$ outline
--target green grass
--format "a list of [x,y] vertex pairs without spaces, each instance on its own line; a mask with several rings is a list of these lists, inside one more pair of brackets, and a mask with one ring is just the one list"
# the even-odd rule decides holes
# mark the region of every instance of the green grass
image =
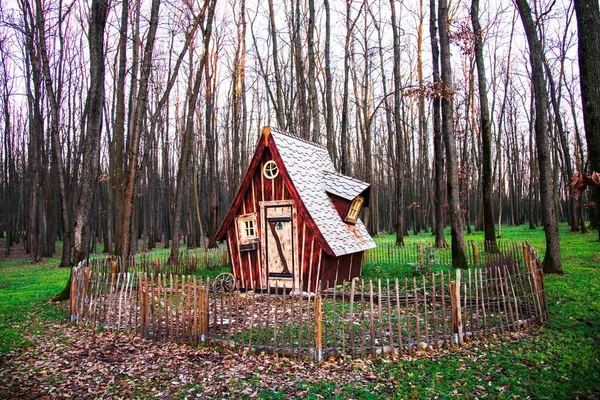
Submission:
[[[434,358],[396,361],[375,359],[368,370],[378,378],[374,381],[361,381],[336,387],[329,382],[298,382],[299,388],[305,392],[307,398],[353,398],[357,399],[388,398],[484,397],[495,398],[584,398],[600,396],[600,244],[594,231],[587,234],[571,233],[565,224],[560,226],[564,276],[546,276],[545,280],[550,318],[546,324],[521,337],[502,336],[497,339],[468,346],[460,351]],[[66,284],[69,270],[57,268],[58,259],[49,259],[34,265],[25,259],[0,260],[0,353],[27,345],[26,335],[39,328],[38,320],[66,320],[65,308],[47,301]],[[525,225],[514,227],[503,226],[503,240],[529,241],[543,258],[545,241],[542,229],[531,230]],[[285,398],[284,393],[274,389],[257,393],[259,398],[270,399]],[[432,240],[430,233],[405,238],[407,243]],[[393,235],[382,235],[375,240],[379,243],[394,243]],[[373,266],[366,265],[363,271],[367,277],[376,273]],[[465,236],[467,240],[483,240],[482,233]],[[390,274],[387,265],[377,267]]]
[[42,320],[63,320],[68,317],[64,305],[50,302],[48,301],[65,286],[69,275],[69,268],[58,268],[59,259],[50,258],[34,265],[28,259],[13,259],[0,261],[0,354],[13,348],[26,346],[30,343],[25,339],[28,333],[35,333],[38,328],[36,322]]

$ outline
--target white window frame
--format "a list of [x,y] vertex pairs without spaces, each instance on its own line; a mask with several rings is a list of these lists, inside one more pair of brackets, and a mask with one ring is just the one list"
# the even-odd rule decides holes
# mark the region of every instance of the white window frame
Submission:
[[[270,160],[266,162],[263,167],[263,175],[268,179],[275,179],[279,174],[279,168],[277,164],[274,160]],[[274,175],[271,175],[267,174],[267,168],[272,165],[275,167],[275,171],[276,171]],[[271,170],[270,170],[268,171],[273,171]]]
[[[237,217],[237,225],[239,244],[246,244],[256,242],[259,240],[258,234],[258,230],[257,217],[256,213],[247,214],[241,215]],[[251,226],[248,225],[251,224]]]

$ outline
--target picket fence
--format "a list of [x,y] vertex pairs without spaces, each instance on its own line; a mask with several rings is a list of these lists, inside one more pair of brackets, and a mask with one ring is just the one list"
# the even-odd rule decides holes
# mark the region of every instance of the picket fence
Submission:
[[[419,242],[406,245],[398,246],[393,243],[379,244],[377,247],[366,252],[365,259],[366,264],[380,265],[383,264],[408,265],[423,262],[424,254],[428,248],[433,250],[437,265],[442,266],[448,266],[452,265],[452,256],[450,247],[441,248],[435,247],[433,242]],[[495,261],[500,257],[518,258],[522,247],[519,243],[507,241],[499,241],[495,242],[470,240],[466,243],[465,250],[468,264],[471,266],[481,266],[491,261]]]
[[91,269],[96,274],[140,273],[165,274],[182,275],[195,274],[201,270],[206,269],[212,270],[229,266],[229,262],[227,249],[215,248],[217,249],[195,249],[180,251],[177,264],[171,264],[169,254],[156,255],[142,254],[126,257],[110,257],[90,259],[85,262],[85,265]]
[[330,356],[399,355],[459,346],[467,342],[521,329],[545,321],[547,317],[546,297],[540,259],[532,248],[525,244],[518,258],[499,258],[483,267],[433,274],[421,278],[367,281],[335,282],[332,288],[315,293],[289,293],[277,286],[264,292],[247,292],[219,293],[213,290],[211,280],[187,275],[122,272],[97,270],[85,264],[74,267],[71,291],[71,321],[104,328],[131,331],[148,338],[197,345],[202,343],[301,358],[312,358],[318,361]]

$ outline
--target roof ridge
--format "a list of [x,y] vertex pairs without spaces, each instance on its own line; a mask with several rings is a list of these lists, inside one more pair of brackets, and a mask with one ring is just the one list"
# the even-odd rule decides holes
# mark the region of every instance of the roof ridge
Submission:
[[275,131],[276,134],[280,134],[297,140],[316,147],[327,150],[325,146],[317,142],[312,141],[304,138],[298,135],[294,134],[281,130],[277,128],[271,128],[272,131]]

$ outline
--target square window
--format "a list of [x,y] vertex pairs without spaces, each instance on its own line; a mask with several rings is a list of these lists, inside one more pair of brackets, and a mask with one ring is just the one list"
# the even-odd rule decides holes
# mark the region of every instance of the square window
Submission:
[[258,235],[256,221],[257,221],[255,212],[250,214],[247,214],[237,217],[237,223],[239,243],[242,244],[246,244],[258,241]]

